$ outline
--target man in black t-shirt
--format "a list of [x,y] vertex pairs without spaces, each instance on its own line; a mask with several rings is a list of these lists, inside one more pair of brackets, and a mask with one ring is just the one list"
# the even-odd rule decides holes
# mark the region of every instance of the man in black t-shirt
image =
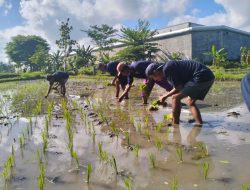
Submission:
[[[66,90],[66,89],[65,85],[69,77],[69,73],[67,72],[58,71],[53,74],[51,74],[47,75],[47,78],[46,78],[49,82],[50,85],[47,95],[44,97],[47,98],[49,94],[50,93],[52,88],[55,89],[57,89],[60,85],[61,89],[61,93],[64,97],[65,96]],[[53,88],[54,83],[55,85]]]
[[209,68],[204,65],[194,61],[186,60],[180,61],[170,61],[163,65],[152,64],[147,68],[146,72],[147,76],[157,81],[161,81],[164,77],[174,88],[168,93],[160,98],[162,104],[168,97],[172,96],[173,121],[174,124],[179,124],[179,120],[181,111],[181,99],[188,97],[187,105],[188,105],[193,116],[197,124],[202,124],[202,120],[200,112],[198,108],[195,104],[196,100],[203,100],[211,87],[214,81],[214,76],[212,72]]

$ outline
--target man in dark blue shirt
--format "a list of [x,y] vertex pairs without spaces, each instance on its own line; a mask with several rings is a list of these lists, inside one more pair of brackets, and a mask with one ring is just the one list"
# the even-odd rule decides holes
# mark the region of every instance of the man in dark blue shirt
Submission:
[[241,84],[241,88],[243,97],[248,108],[248,109],[250,113],[250,71],[249,71],[246,76],[242,79]]
[[[47,78],[46,78],[49,82],[50,85],[47,95],[44,97],[47,98],[49,94],[50,93],[52,88],[55,89],[57,89],[60,85],[61,89],[61,93],[64,97],[65,96],[66,90],[66,89],[65,85],[69,77],[69,74],[70,73],[66,72],[59,71],[52,74],[47,75]],[[55,84],[55,87],[52,86]]]
[[214,76],[212,72],[209,68],[204,65],[194,61],[186,60],[180,61],[170,61],[163,65],[153,64],[149,66],[146,72],[148,77],[152,78],[157,81],[161,81],[164,77],[174,88],[168,93],[160,98],[162,104],[168,97],[172,96],[173,121],[174,124],[179,124],[179,121],[181,109],[181,99],[188,97],[187,105],[190,107],[190,110],[197,124],[202,124],[202,120],[200,112],[198,108],[195,104],[196,100],[203,100],[211,87],[214,81]]
[[127,65],[123,63],[120,63],[117,67],[118,72],[119,70],[119,75],[128,76],[129,78],[129,84],[124,91],[124,92],[119,98],[119,102],[121,102],[123,100],[124,96],[124,94],[128,93],[132,85],[134,77],[142,79],[145,79],[145,85],[142,89],[142,93],[143,103],[146,104],[147,104],[147,100],[152,90],[155,83],[162,87],[168,91],[169,91],[173,88],[172,87],[166,80],[164,81],[155,81],[151,79],[148,80],[148,77],[147,77],[145,72],[147,68],[152,62],[153,61],[136,61],[138,62],[134,62],[130,65]]
[[[119,61],[112,61],[107,64],[101,63],[98,65],[98,69],[100,69],[102,71],[107,72],[112,76],[114,76],[113,81],[112,79],[111,85],[115,85],[116,87],[116,95],[117,99],[119,97],[120,87],[120,85],[122,89],[125,90],[125,88],[128,83],[128,78],[125,76],[118,76],[117,66],[119,63]],[[125,98],[128,98],[128,94],[126,94]]]

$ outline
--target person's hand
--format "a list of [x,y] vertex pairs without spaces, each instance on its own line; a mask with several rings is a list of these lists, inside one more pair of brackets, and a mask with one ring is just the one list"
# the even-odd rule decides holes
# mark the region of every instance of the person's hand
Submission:
[[123,98],[124,97],[119,97],[118,102],[122,102]]
[[165,100],[166,102],[167,97],[166,96],[162,96],[159,98],[161,105],[164,105]]

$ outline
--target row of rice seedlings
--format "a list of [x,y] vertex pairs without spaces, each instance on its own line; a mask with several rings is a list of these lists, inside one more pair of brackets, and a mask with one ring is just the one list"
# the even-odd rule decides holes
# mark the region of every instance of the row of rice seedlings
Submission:
[[45,129],[42,133],[43,147],[44,148],[42,148],[44,155],[47,150],[48,146],[48,134]]
[[163,147],[163,141],[162,143],[161,139],[157,138],[155,141],[155,145],[159,152]]
[[127,190],[132,190],[132,180],[129,178],[124,178],[123,181],[124,185],[126,186]]
[[36,117],[36,115],[40,115],[42,112],[42,101],[40,100],[38,100],[35,107],[32,112],[34,116],[35,115]]
[[179,190],[179,184],[177,179],[176,178],[172,178],[174,179],[170,182],[170,190]]
[[133,151],[136,158],[138,158],[139,154],[139,145],[137,144],[133,146]]
[[176,150],[178,158],[179,158],[179,163],[183,162],[183,149],[182,145],[179,145]]
[[14,167],[15,159],[14,148],[12,144],[12,152],[10,156],[9,156],[4,164],[3,168],[0,174],[0,176],[4,178],[5,183],[6,185],[6,182],[10,181],[10,180],[12,177],[12,168]]
[[46,169],[45,164],[42,160],[42,159],[39,149],[37,152],[38,163],[39,171],[39,175],[37,179],[38,183],[38,186],[40,190],[44,190],[45,189],[44,185],[45,181],[45,177]]
[[148,157],[149,163],[152,168],[156,168],[156,156],[152,153],[150,153]]

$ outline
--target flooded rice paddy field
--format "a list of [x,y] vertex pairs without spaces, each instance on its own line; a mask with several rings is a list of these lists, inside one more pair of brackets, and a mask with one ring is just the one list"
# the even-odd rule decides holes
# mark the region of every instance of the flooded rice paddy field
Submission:
[[[148,111],[148,106],[142,106],[139,88],[140,81],[136,82],[129,95],[129,99],[121,103],[117,103],[114,87],[106,85],[108,81],[104,80],[93,80],[71,79],[67,85],[67,98],[61,98],[57,93],[53,93],[47,100],[43,98],[46,93],[47,85],[44,81],[6,84],[0,84],[0,109],[0,169],[1,173],[0,184],[0,189],[19,189],[32,190],[36,189],[65,190],[81,189],[85,190],[132,189],[144,190],[159,189],[176,189],[189,190],[193,189],[212,190],[216,189],[225,190],[234,190],[243,189],[243,184],[250,184],[249,156],[250,152],[250,122],[249,115],[241,97],[239,82],[216,82],[204,102],[198,102],[205,124],[201,127],[195,126],[192,122],[192,118],[186,106],[183,107],[180,126],[171,126],[171,101],[168,101],[168,106],[152,112]],[[149,101],[157,99],[164,91],[155,86]]]

